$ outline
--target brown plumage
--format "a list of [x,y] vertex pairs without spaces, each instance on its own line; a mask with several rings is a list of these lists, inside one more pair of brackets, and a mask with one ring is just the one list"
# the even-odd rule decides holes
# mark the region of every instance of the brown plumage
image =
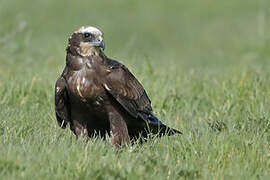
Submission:
[[182,133],[177,130],[168,127],[158,120],[152,112],[151,102],[148,97],[143,87],[138,81],[124,65],[114,60],[107,58],[101,49],[104,49],[103,33],[95,27],[82,27],[74,32],[69,39],[67,50],[66,65],[63,72],[56,82],[55,91],[55,105],[56,117],[59,125],[64,128],[69,124],[71,130],[75,133],[77,137],[87,137],[100,136],[105,138],[106,134],[112,135],[112,145],[128,144],[131,140],[135,140],[139,137],[147,137],[150,132],[161,136],[166,134],[171,135],[175,133]]

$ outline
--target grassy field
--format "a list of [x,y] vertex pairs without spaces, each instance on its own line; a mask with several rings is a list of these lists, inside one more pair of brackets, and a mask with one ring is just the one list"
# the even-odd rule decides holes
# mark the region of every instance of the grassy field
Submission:
[[[159,180],[170,179],[270,179],[270,27],[270,2],[266,0],[183,0],[175,1],[153,0],[139,0],[135,1],[117,0],[110,1],[104,0],[89,1],[85,0],[23,0],[0,0],[0,179],[152,179]],[[65,65],[65,50],[67,39],[75,29],[82,25],[94,25],[105,31],[106,55],[121,61],[132,71],[144,86],[152,101],[154,111],[163,122],[182,131],[184,135],[152,139],[145,144],[118,149],[112,147],[109,140],[93,139],[88,144],[77,140],[69,130],[61,130],[57,125],[54,113],[54,83]]]

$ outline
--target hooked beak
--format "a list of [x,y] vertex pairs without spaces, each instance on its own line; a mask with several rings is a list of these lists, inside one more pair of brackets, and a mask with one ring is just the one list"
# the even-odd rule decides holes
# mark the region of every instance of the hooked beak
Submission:
[[94,42],[91,42],[91,43],[93,46],[102,48],[103,51],[105,48],[105,43],[102,37],[101,36],[98,38],[99,39]]
[[105,43],[103,39],[100,43],[100,44],[99,48],[100,47],[103,49],[101,50],[105,50]]

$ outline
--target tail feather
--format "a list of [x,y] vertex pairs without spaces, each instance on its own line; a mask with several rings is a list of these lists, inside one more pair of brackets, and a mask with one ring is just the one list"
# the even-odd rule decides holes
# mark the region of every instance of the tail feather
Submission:
[[171,128],[165,125],[158,126],[156,125],[151,125],[150,128],[150,130],[156,132],[155,134],[159,134],[161,136],[167,135],[170,136],[176,134],[182,134],[182,132],[180,132],[180,131],[173,128]]
[[150,113],[145,113],[141,115],[141,117],[148,125],[149,131],[155,134],[159,134],[161,136],[166,135],[170,135],[168,136],[175,134],[183,134],[180,131],[173,128],[171,128],[162,123],[152,112]]

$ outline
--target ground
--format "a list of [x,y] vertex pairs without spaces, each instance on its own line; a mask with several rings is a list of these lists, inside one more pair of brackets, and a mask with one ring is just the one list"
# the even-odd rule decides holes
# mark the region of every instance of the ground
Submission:
[[[0,179],[158,179],[270,179],[270,33],[270,3],[266,0],[208,0],[200,1],[196,0],[166,1],[160,0],[136,1],[116,0],[112,1],[102,0],[95,1],[79,0],[42,0],[30,1],[0,0],[0,138]],[[54,84],[65,64],[65,49],[68,37],[81,25],[92,25],[104,30],[107,56],[120,60],[132,71],[144,86],[152,101],[154,111],[161,120],[168,125],[182,131],[184,135],[152,139],[145,144],[116,149],[111,146],[110,140],[93,139],[87,143],[77,140],[71,131],[59,129],[54,114]]]

